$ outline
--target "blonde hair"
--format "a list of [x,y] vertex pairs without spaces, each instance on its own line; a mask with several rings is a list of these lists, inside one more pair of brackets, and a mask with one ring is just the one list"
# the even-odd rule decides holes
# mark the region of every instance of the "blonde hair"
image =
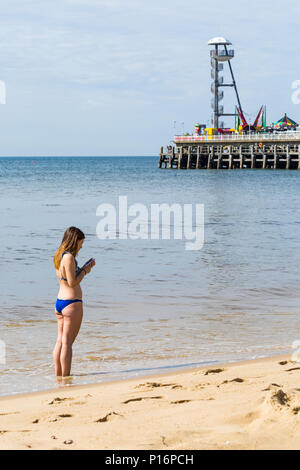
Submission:
[[71,226],[65,232],[60,246],[55,254],[53,258],[55,269],[59,269],[61,260],[61,256],[64,251],[68,251],[75,257],[78,251],[78,241],[83,240],[85,237],[84,233],[79,229],[75,227]]

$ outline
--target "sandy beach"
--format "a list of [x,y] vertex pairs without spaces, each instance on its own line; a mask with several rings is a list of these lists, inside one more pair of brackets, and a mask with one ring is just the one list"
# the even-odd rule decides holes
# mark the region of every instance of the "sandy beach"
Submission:
[[300,449],[300,365],[292,362],[290,356],[277,356],[269,358],[182,371],[121,381],[83,386],[63,387],[50,391],[0,398],[0,449],[165,449]]

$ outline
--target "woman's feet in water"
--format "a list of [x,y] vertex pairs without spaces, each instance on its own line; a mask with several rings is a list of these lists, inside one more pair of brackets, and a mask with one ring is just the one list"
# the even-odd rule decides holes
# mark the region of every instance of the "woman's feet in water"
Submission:
[[56,376],[56,380],[58,384],[62,386],[71,385],[73,384],[73,377],[71,376]]

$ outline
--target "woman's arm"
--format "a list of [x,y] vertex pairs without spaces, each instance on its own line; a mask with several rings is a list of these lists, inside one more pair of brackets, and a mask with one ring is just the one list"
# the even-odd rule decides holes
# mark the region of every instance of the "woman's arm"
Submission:
[[82,268],[79,274],[76,276],[75,272],[76,270],[76,266],[74,258],[71,254],[65,254],[64,257],[64,264],[66,275],[66,277],[69,287],[73,288],[80,284],[80,283],[87,273],[88,270],[86,268]]

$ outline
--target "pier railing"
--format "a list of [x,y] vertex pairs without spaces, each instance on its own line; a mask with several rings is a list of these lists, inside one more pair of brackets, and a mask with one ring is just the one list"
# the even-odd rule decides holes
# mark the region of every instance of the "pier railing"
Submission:
[[247,134],[238,135],[240,134],[226,135],[206,135],[196,136],[192,135],[188,136],[176,135],[174,137],[174,144],[183,143],[191,143],[204,142],[208,141],[210,142],[231,141],[229,142],[240,141],[250,142],[252,141],[256,142],[265,141],[300,141],[300,131],[286,131],[288,132],[276,133],[269,133],[263,134],[259,133]]

